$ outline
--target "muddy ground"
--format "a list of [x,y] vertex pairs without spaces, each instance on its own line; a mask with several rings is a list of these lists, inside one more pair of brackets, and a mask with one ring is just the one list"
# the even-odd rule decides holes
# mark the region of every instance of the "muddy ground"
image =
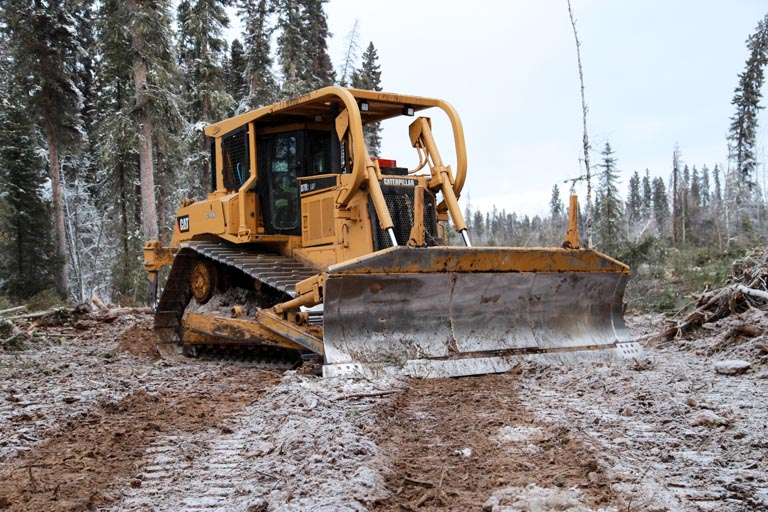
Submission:
[[[768,328],[765,312],[753,310],[673,342],[650,341],[649,335],[661,329],[661,317],[629,317],[633,332],[647,347],[643,359],[606,365],[587,364],[568,368],[525,362],[507,374],[432,380],[385,379],[379,381],[319,378],[310,371],[277,372],[231,362],[170,362],[154,358],[148,316],[125,314],[109,324],[97,323],[85,329],[63,328],[38,329],[33,338],[0,353],[0,510],[59,511],[219,510],[224,511],[492,510],[497,511],[729,511],[768,510],[768,346],[765,335],[748,338],[733,335],[732,325],[745,324]],[[747,361],[749,368],[720,363],[731,360]]]

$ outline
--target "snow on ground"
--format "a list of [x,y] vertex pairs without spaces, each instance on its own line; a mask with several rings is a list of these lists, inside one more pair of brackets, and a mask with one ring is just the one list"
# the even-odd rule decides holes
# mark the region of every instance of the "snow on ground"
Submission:
[[[49,430],[90,421],[96,407],[102,403],[117,402],[140,390],[150,394],[174,388],[202,388],[208,385],[202,383],[221,374],[222,365],[170,365],[162,361],[145,357],[134,357],[129,353],[119,350],[117,342],[125,332],[134,328],[139,319],[129,315],[121,318],[104,332],[97,330],[84,334],[82,339],[72,341],[68,338],[58,338],[54,335],[29,344],[28,350],[9,352],[0,351],[0,430],[3,434],[0,444],[0,463],[9,460],[43,440]],[[151,330],[144,329],[146,337],[151,335]]]
[[[730,346],[722,355],[715,350],[722,340],[719,328],[716,335],[658,347],[650,345],[643,360],[604,366],[577,366],[570,368],[531,366],[524,372],[525,380],[520,389],[521,400],[540,420],[565,424],[595,445],[603,455],[601,462],[624,508],[635,510],[694,510],[719,511],[768,510],[768,382],[765,378],[765,358],[756,351]],[[720,375],[714,369],[721,357],[732,357],[734,353],[754,359],[756,371],[742,375]]]
[[523,488],[517,487],[504,488],[496,492],[483,505],[483,510],[491,512],[547,512],[558,511],[579,512],[616,512],[615,508],[608,509],[600,508],[596,510],[585,506],[581,499],[581,493],[576,489],[542,488],[535,484],[530,484]]
[[[70,421],[82,421],[87,418],[91,409],[101,400],[119,400],[132,393],[136,382],[145,382],[151,390],[159,381],[152,371],[166,373],[166,369],[160,369],[153,365],[137,365],[134,358],[126,354],[116,354],[113,340],[102,342],[100,334],[96,334],[86,343],[69,341],[65,338],[50,337],[32,344],[27,351],[0,352],[0,430],[3,434],[0,444],[0,462],[8,460],[43,440],[47,430],[58,427]],[[129,326],[135,319],[123,318]]]
[[388,492],[379,470],[378,449],[367,433],[374,428],[370,402],[356,399],[385,387],[390,390],[395,383],[308,378],[290,370],[276,387],[270,389],[226,423],[223,431],[205,432],[181,439],[173,436],[158,440],[150,450],[153,454],[138,476],[140,483],[110,510],[121,512],[144,510],[167,511],[189,510],[248,511],[256,510],[283,511],[364,511],[371,504],[385,498]]
[[[735,336],[733,327],[743,324],[768,327],[765,313],[755,310],[706,326],[689,338],[667,342],[647,341],[643,360],[563,368],[527,362],[507,375],[427,382],[326,379],[295,372],[268,372],[219,363],[170,363],[120,350],[127,329],[134,340],[150,340],[149,319],[124,319],[83,336],[33,343],[23,352],[0,352],[0,509],[11,510],[225,510],[249,512],[315,510],[434,510],[548,511],[552,510],[719,511],[768,510],[768,345],[765,334],[752,338]],[[638,337],[661,330],[661,317],[629,318]]]

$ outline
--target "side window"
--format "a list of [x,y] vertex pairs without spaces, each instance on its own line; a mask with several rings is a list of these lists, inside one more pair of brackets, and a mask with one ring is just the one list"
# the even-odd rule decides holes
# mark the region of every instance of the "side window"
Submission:
[[250,177],[250,160],[248,151],[247,136],[247,129],[242,129],[232,134],[222,137],[223,182],[226,190],[237,190]]
[[269,190],[273,227],[280,230],[297,228],[299,219],[299,200],[297,178],[297,174],[300,163],[298,156],[298,141],[296,135],[288,135],[275,137],[269,144],[268,167],[270,185]]
[[216,146],[215,139],[210,139],[210,192],[215,192],[217,187],[216,164]]
[[308,175],[314,175],[332,173],[330,144],[331,144],[331,138],[329,132],[318,132],[310,131],[308,135],[307,151],[308,163],[306,170]]

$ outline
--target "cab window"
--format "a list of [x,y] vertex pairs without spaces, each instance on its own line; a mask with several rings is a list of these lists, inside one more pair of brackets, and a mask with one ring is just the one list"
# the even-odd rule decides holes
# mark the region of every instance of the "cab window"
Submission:
[[301,163],[299,157],[298,139],[296,135],[282,135],[271,139],[268,143],[267,162],[270,186],[269,188],[272,224],[276,230],[289,230],[294,229],[298,226],[299,214],[299,201],[297,176]]
[[321,174],[325,174],[334,172],[331,167],[331,159],[330,150],[331,138],[329,132],[318,132],[312,131],[308,132],[307,145],[307,158],[308,164],[306,170],[308,176]]
[[222,171],[224,186],[227,190],[238,190],[242,185],[250,176],[250,163],[248,145],[247,129],[243,128],[229,135],[222,137],[222,155],[223,167]]

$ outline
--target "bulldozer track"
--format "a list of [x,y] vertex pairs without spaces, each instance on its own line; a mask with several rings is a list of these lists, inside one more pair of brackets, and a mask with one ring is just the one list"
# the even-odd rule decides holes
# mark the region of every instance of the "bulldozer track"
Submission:
[[[183,344],[179,334],[184,312],[192,297],[190,286],[190,275],[195,265],[201,258],[205,258],[221,266],[238,271],[254,280],[243,287],[248,288],[258,284],[275,289],[275,296],[283,295],[286,300],[296,296],[295,286],[298,282],[318,274],[316,270],[286,256],[220,242],[190,242],[178,252],[156,309],[154,327],[158,340],[157,349],[163,357],[172,358],[181,357]],[[202,345],[195,348],[196,355],[217,359],[244,358],[261,366],[273,368],[289,368],[293,366],[285,357],[284,351],[273,349],[259,350],[257,346],[242,350],[229,346]],[[322,322],[315,314],[314,323]]]
[[[236,499],[237,489],[231,485],[232,477],[248,462],[242,458],[242,451],[245,441],[234,435],[225,435],[214,444],[205,444],[205,453],[187,439],[171,435],[157,438],[147,451],[150,461],[142,469],[140,475],[141,486],[133,489],[127,493],[121,504],[123,510],[145,510],[155,507],[161,499],[168,499],[168,480],[174,478],[182,478],[192,483],[192,488],[174,498],[181,501],[175,505],[184,510],[227,510]],[[204,464],[200,464],[198,459],[203,459]]]

